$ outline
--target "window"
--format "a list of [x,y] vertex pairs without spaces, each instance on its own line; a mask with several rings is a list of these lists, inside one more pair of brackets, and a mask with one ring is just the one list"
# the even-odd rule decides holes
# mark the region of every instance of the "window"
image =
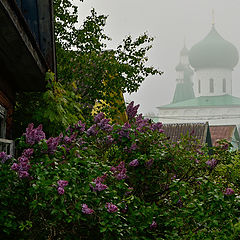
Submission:
[[214,80],[212,79],[211,78],[209,82],[210,86],[210,93],[213,93],[214,91]]
[[0,105],[0,138],[5,138],[6,134],[6,111],[4,107]]
[[199,95],[201,92],[201,83],[199,79],[198,81],[198,89]]
[[223,93],[226,93],[226,79],[224,77],[222,84],[223,89]]

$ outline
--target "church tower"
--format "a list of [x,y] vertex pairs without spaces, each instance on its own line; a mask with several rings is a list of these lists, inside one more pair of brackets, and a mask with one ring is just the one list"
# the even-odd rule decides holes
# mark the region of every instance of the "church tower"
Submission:
[[176,87],[173,100],[172,103],[180,102],[186,100],[191,99],[195,97],[194,94],[193,85],[192,81],[193,71],[190,67],[189,65],[188,52],[189,52],[184,43],[184,46],[180,53],[180,61],[178,65],[177,65],[175,69],[177,73],[177,77],[176,81],[177,81]]
[[239,58],[238,52],[235,46],[226,40],[218,33],[213,23],[211,30],[205,38],[201,41],[192,47],[189,53],[189,57],[190,65],[194,68],[195,72],[194,85],[195,93],[196,97],[207,96],[211,96],[232,95],[232,74],[233,68],[237,65]]

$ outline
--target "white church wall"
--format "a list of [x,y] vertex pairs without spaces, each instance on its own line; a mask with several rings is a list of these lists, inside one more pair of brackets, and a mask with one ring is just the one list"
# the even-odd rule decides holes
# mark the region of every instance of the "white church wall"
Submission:
[[196,108],[174,109],[159,109],[158,120],[159,121],[165,123],[190,123],[205,122],[209,122],[210,125],[240,125],[240,112],[238,107],[220,107],[212,108],[208,107],[210,108]]
[[[232,70],[228,69],[216,68],[211,68],[207,69],[201,69],[196,71],[194,77],[194,89],[195,95],[196,97],[203,96],[215,96],[227,94],[232,95]],[[213,79],[213,92],[210,92],[210,79]],[[226,92],[223,91],[223,79],[226,79]],[[199,89],[198,82],[200,79],[200,92],[199,94]]]

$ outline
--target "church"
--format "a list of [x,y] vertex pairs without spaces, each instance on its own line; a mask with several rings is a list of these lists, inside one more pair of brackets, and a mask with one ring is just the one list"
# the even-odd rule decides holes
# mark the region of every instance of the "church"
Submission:
[[177,75],[175,92],[172,102],[166,105],[157,107],[158,111],[157,120],[166,123],[190,123],[209,122],[209,125],[233,125],[240,126],[240,98],[232,96],[232,72],[237,65],[239,60],[239,54],[237,48],[231,43],[223,38],[218,32],[213,24],[211,29],[205,38],[196,44],[189,50],[184,46],[180,53],[180,61],[176,68]]

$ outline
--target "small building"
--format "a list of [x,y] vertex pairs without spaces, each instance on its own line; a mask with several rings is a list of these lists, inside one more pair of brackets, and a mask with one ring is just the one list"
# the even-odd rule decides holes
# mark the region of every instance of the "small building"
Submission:
[[41,91],[45,89],[45,74],[49,69],[54,72],[56,68],[55,57],[54,35],[53,24],[53,10],[52,1],[46,0],[19,0],[15,1],[9,0],[0,0],[0,62],[1,66],[0,79],[0,142],[7,138],[11,140],[12,132],[12,116],[15,103],[15,97],[17,92],[30,91]]
[[238,150],[240,147],[240,138],[238,130],[236,125],[219,125],[215,126],[210,126],[210,130],[212,141],[213,146],[217,146],[218,139],[219,140],[225,139],[228,141],[232,144],[233,148],[233,150]]

